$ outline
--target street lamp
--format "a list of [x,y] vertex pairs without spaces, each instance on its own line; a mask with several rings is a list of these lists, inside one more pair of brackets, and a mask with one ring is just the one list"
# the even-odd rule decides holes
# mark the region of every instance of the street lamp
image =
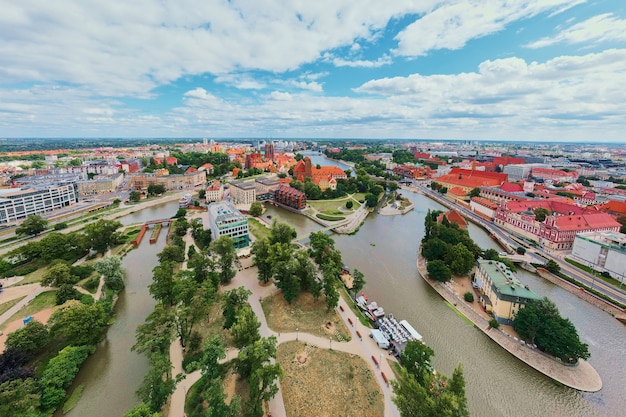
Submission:
[[299,335],[299,329],[297,326],[296,330],[297,334],[296,335],[296,341],[298,341]]
[[330,350],[332,350],[332,337],[329,338],[330,346]]

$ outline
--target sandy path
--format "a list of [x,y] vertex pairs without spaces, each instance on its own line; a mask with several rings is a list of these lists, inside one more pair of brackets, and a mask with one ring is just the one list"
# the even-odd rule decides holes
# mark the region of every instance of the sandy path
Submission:
[[19,286],[5,288],[0,294],[0,304],[18,298],[31,294],[31,293],[41,286],[38,282],[33,284],[30,284]]
[[[23,319],[18,319],[8,324],[4,330],[2,335],[0,335],[0,353],[4,352],[7,335],[17,330],[23,326]],[[48,308],[43,310],[32,315],[33,320],[39,321],[43,324],[47,323],[55,308]]]

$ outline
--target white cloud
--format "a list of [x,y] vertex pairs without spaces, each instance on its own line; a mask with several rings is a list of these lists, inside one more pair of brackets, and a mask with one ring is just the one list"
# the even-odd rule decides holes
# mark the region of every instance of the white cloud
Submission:
[[616,17],[611,13],[598,15],[579,23],[573,25],[563,30],[553,37],[546,37],[525,46],[532,49],[545,47],[559,43],[576,44],[584,43],[587,44],[596,44],[604,42],[622,42],[626,41],[626,19],[620,19]]
[[457,0],[439,3],[433,9],[400,32],[395,38],[398,42],[398,47],[393,53],[402,56],[422,56],[432,50],[441,49],[448,49],[453,50],[462,48],[468,41],[503,30],[507,24],[517,20],[529,18],[541,13],[558,8],[561,11],[579,4],[581,0],[522,0],[518,1],[496,0],[477,0],[471,1]]
[[373,68],[380,67],[384,65],[388,65],[392,63],[391,56],[385,55],[375,60],[346,60],[342,58],[334,58],[332,62],[335,66],[340,67],[358,67]]
[[213,80],[218,83],[222,83],[226,84],[231,85],[239,89],[246,90],[246,89],[257,90],[263,89],[267,87],[266,83],[260,81],[247,74],[240,74],[235,73],[231,74],[224,74],[217,77]]
[[299,81],[292,80],[291,85],[297,88],[302,89],[308,90],[316,92],[321,92],[323,89],[321,84],[315,81],[309,82],[303,81]]

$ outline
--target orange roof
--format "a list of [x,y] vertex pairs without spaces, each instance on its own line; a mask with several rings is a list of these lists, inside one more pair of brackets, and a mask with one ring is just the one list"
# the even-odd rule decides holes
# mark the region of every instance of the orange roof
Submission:
[[459,213],[455,210],[451,210],[441,214],[437,218],[437,222],[440,223],[443,219],[444,215],[450,223],[454,223],[458,225],[462,229],[467,229],[467,222],[465,218]]
[[554,226],[560,230],[568,231],[577,230],[612,228],[618,228],[622,225],[616,221],[612,216],[606,213],[597,213],[593,214],[589,214],[577,216],[556,216]]
[[607,212],[610,212],[618,214],[626,214],[626,202],[619,201],[613,200],[609,200],[608,202],[600,206],[599,205],[600,210]]
[[447,191],[450,193],[459,196],[465,196],[466,194],[461,187],[454,187]]
[[451,184],[463,187],[469,187],[474,188],[482,186],[493,187],[498,187],[504,183],[508,178],[508,174],[472,170],[457,168],[453,168],[450,173],[442,176],[436,181],[439,182]]
[[498,206],[498,204],[488,199],[483,198],[479,197],[472,197],[470,201],[474,201],[476,203],[491,209],[496,209]]

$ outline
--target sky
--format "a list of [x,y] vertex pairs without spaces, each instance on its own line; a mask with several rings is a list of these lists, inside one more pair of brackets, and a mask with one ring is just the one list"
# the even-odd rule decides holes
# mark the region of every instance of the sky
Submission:
[[551,141],[626,142],[626,2],[620,0],[97,0],[0,0],[0,137],[110,137],[399,138]]

